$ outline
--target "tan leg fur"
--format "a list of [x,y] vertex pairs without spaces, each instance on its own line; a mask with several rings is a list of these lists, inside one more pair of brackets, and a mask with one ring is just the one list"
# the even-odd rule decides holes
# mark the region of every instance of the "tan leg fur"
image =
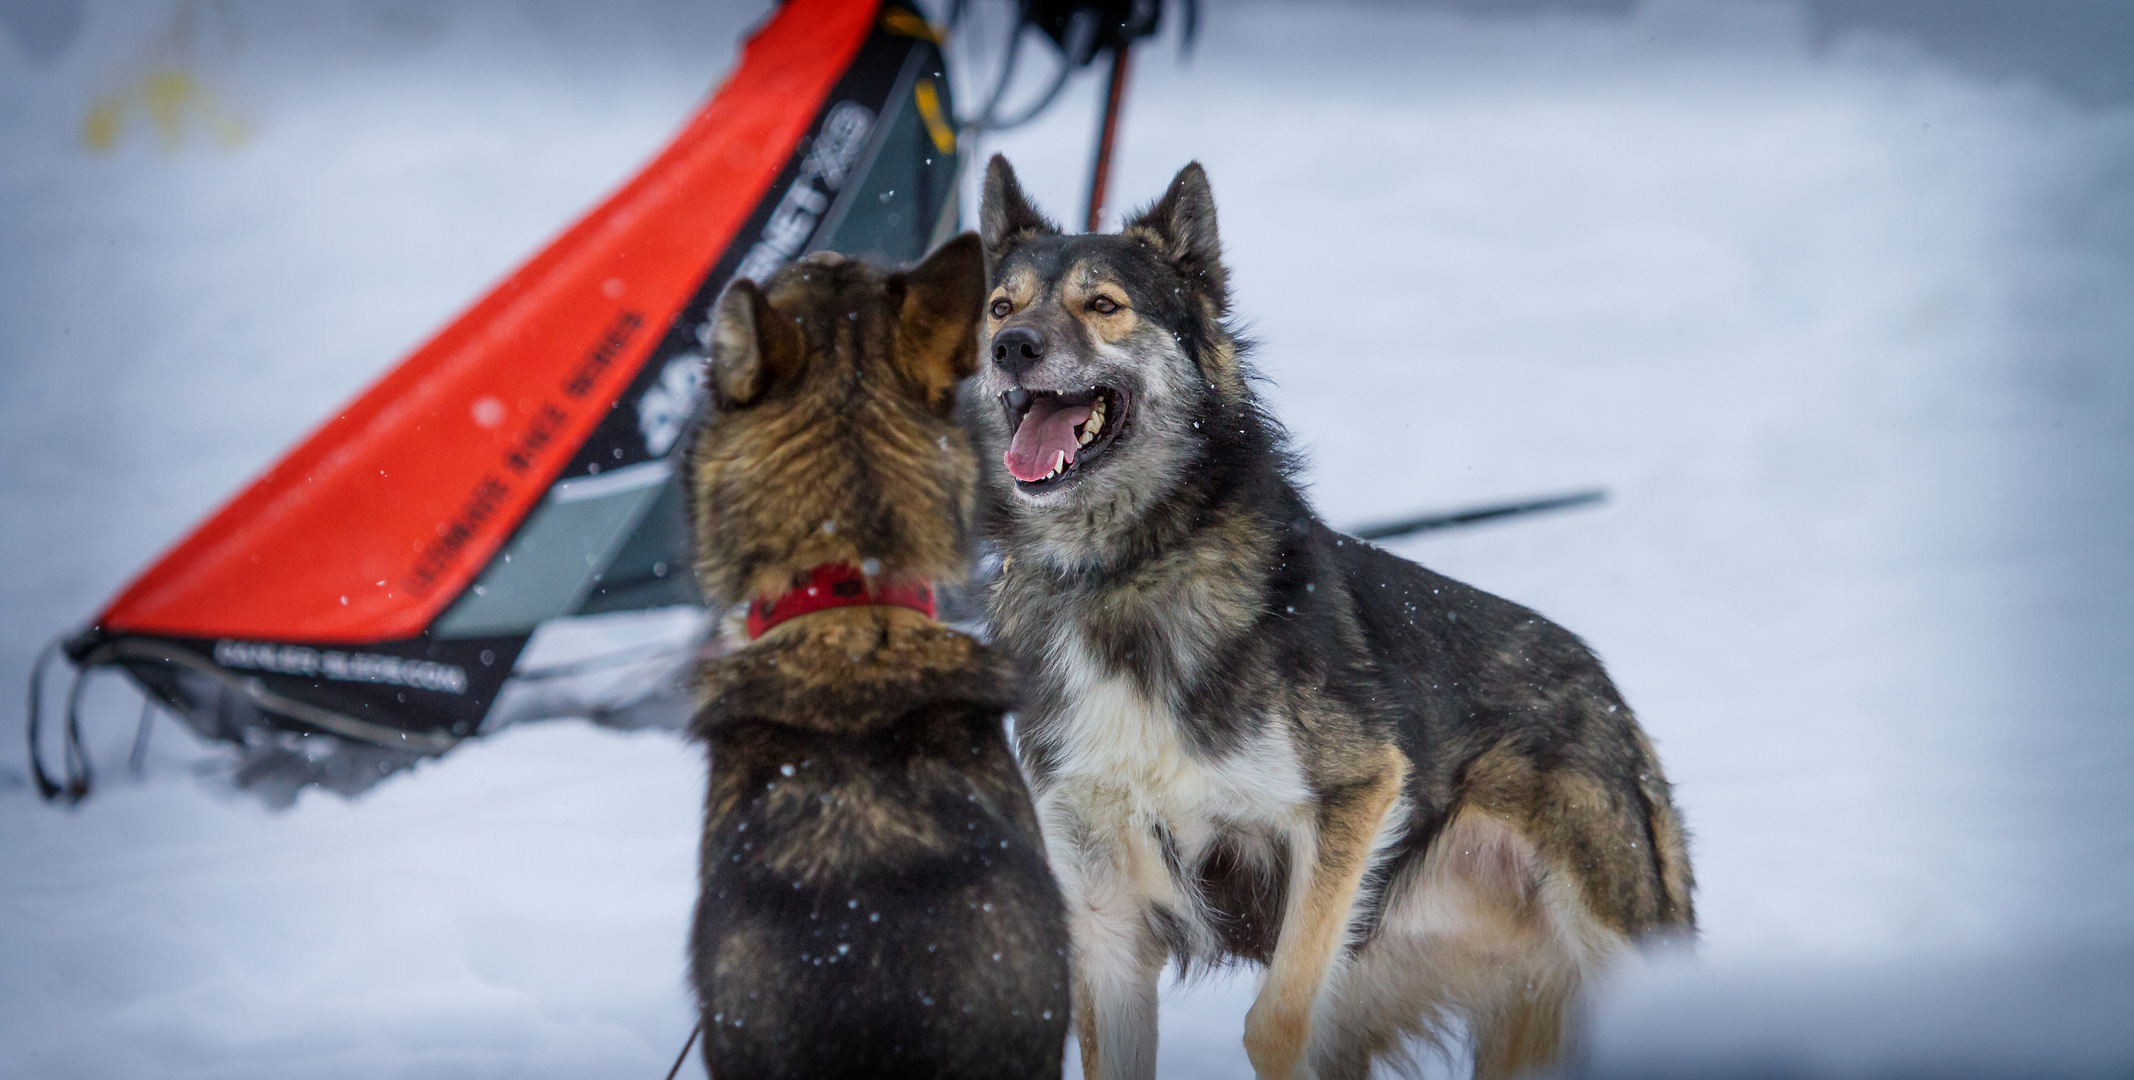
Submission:
[[1389,809],[1396,803],[1407,771],[1406,759],[1390,746],[1380,775],[1321,808],[1313,859],[1292,884],[1288,911],[1265,982],[1246,1019],[1245,1047],[1257,1075],[1264,1080],[1288,1080],[1296,1071],[1311,1038],[1311,1020],[1322,984],[1344,937],[1373,844]]

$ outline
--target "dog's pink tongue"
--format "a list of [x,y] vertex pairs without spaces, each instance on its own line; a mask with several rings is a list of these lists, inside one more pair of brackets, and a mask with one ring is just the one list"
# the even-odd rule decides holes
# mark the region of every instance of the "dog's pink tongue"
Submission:
[[1009,448],[1004,456],[1005,465],[1016,479],[1027,482],[1040,480],[1049,475],[1059,454],[1064,452],[1069,463],[1073,462],[1078,446],[1075,428],[1090,418],[1093,409],[1088,405],[1063,405],[1055,399],[1042,397],[1035,400],[1014,434]]

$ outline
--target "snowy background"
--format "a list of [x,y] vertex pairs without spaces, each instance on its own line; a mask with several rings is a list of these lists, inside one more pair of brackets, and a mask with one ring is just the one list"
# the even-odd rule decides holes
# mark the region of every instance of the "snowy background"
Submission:
[[[1594,644],[1657,741],[1695,836],[1703,966],[1634,976],[1601,1007],[1619,1041],[1673,1006],[1764,984],[1873,986],[1894,1013],[1922,987],[2076,985],[2134,1001],[2134,382],[2134,11],[2115,1],[1475,0],[1432,4],[1213,4],[1189,59],[1165,42],[1138,55],[1115,175],[1116,203],[1145,202],[1190,158],[1210,168],[1237,291],[1277,411],[1309,456],[1316,502],[1336,525],[1599,484],[1607,505],[1399,543],[1400,553],[1546,612]],[[0,691],[0,1075],[50,1077],[661,1076],[692,1024],[682,974],[703,763],[673,735],[555,722],[506,730],[349,800],[313,792],[280,813],[195,775],[210,750],[160,722],[142,779],[123,769],[139,698],[114,676],[91,684],[87,721],[104,789],[73,811],[37,803],[14,728],[30,661],[267,462],[637,167],[719,79],[763,4],[390,0],[0,0]],[[1082,77],[1042,123],[994,140],[1055,217],[1079,219],[1097,82]],[[1250,979],[1166,990],[1165,1075],[1245,1076],[1239,1039]],[[997,40],[998,5],[971,29]]]

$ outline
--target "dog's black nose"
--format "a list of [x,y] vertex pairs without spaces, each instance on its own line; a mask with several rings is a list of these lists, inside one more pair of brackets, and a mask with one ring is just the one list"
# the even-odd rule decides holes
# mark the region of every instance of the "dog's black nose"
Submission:
[[996,364],[1010,376],[1018,378],[1041,360],[1045,346],[1044,337],[1036,330],[1025,325],[1002,329],[993,339],[993,357]]

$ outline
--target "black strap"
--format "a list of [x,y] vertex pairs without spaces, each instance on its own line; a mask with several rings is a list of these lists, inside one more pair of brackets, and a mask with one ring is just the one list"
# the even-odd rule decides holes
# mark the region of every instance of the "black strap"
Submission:
[[[1133,42],[1155,34],[1163,0],[1018,0],[998,74],[981,113],[961,126],[965,134],[973,136],[1008,131],[1028,123],[1047,110],[1074,73],[1106,53],[1113,54],[1112,82],[1115,99],[1124,61],[1121,56]],[[1047,87],[1034,102],[1010,118],[1000,115],[1004,99],[1017,67],[1026,31],[1035,31],[1050,37],[1060,53],[1060,63]],[[1189,51],[1197,32],[1198,0],[1181,0],[1184,22],[1180,44],[1181,52]],[[952,29],[962,23],[967,3],[956,0],[947,18]]]
[[77,671],[69,690],[64,745],[65,783],[57,782],[45,771],[40,750],[43,703],[43,680],[45,672],[59,653],[61,641],[55,637],[40,654],[33,667],[29,681],[26,732],[31,770],[40,797],[47,802],[78,803],[87,796],[92,784],[91,770],[80,740],[79,714],[85,671]]
[[692,1047],[702,1030],[702,1024],[701,1019],[694,1028],[667,1076],[666,1080],[675,1080]]
[[1360,539],[1373,541],[1477,523],[1500,518],[1575,507],[1604,501],[1608,494],[1602,488],[1563,495],[1496,504],[1384,523],[1361,526],[1350,530],[1350,534]]

